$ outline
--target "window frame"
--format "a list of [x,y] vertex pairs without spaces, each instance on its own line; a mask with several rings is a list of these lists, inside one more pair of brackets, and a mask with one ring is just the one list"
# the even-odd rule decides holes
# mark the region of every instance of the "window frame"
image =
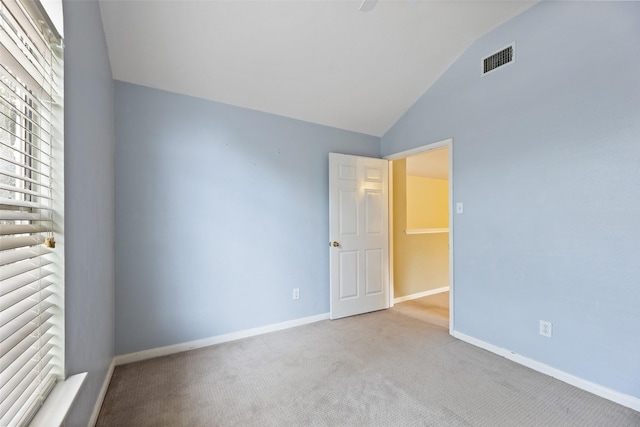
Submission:
[[[12,104],[5,99],[2,107],[7,107],[17,119],[6,118],[15,124],[14,137],[22,141],[19,151],[14,146],[16,141],[4,145],[22,153],[9,158],[22,159],[22,177],[29,179],[43,170],[35,167],[45,154],[42,144],[36,143],[36,139],[44,138],[43,134],[33,133],[44,124],[34,119],[45,114],[51,126],[49,138],[51,160],[47,167],[51,180],[49,194],[51,228],[56,248],[51,251],[50,257],[53,262],[49,265],[55,278],[55,283],[52,287],[54,294],[51,298],[54,303],[52,332],[55,349],[55,383],[44,384],[44,389],[50,391],[47,396],[38,393],[37,398],[30,400],[31,405],[18,421],[19,425],[40,426],[61,425],[86,378],[86,373],[65,378],[64,348],[65,344],[64,325],[64,149],[63,126],[64,122],[63,89],[64,78],[61,31],[53,24],[43,4],[37,0],[1,0],[0,11],[5,14],[20,7],[24,14],[17,21],[26,36],[12,47],[16,53],[16,47],[25,54],[22,58],[3,56],[3,67],[0,71],[5,75],[9,72],[12,80],[20,86],[20,91],[25,93],[25,98],[18,101],[24,108],[11,108]],[[22,180],[23,202],[38,202],[37,198],[43,196],[41,184]],[[42,85],[33,77],[29,78],[31,70],[40,70],[37,55],[43,53],[36,48],[48,45],[45,50],[50,54],[50,69],[43,68]],[[43,100],[36,92],[49,84],[51,94],[46,112],[40,109]],[[56,2],[61,15],[56,17],[61,21],[62,5],[60,0],[49,2],[48,9]],[[27,56],[32,65],[27,62],[20,66]],[[10,93],[11,88],[7,85],[5,93]],[[0,22],[8,19],[0,15]],[[29,225],[35,222],[29,221],[21,225]],[[7,307],[0,306],[0,312]],[[31,37],[41,37],[37,41]],[[26,211],[36,212],[33,208]],[[0,41],[8,40],[7,36]],[[22,131],[17,131],[21,125]]]

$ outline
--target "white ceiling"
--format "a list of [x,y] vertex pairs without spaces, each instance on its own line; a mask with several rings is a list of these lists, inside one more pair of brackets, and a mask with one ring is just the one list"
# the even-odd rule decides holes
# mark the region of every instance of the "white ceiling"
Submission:
[[491,29],[528,8],[536,2],[515,0],[487,1],[425,1],[413,0],[379,1],[371,12],[359,12],[359,1],[345,0],[276,1],[152,0],[100,0],[102,17],[113,75],[115,79],[381,137],[470,44]]
[[449,164],[448,151],[448,147],[442,148],[411,156],[406,158],[406,174],[408,175],[439,179],[448,179],[448,168]]

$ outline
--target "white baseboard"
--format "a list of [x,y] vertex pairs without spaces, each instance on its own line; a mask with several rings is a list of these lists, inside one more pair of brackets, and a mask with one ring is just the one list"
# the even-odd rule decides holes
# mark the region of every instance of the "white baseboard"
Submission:
[[449,285],[444,287],[438,288],[422,292],[417,293],[396,298],[394,298],[394,304],[406,301],[424,297],[440,293],[449,291]]
[[505,349],[472,337],[456,331],[451,334],[456,338],[496,354],[541,373],[545,374],[571,385],[624,406],[640,412],[640,399],[633,396],[622,393],[573,375],[552,367],[543,363],[526,357]]
[[114,371],[115,365],[115,357],[111,363],[109,367],[99,394],[97,399],[89,422],[87,427],[94,427],[98,419],[99,414],[107,392]]
[[177,344],[116,356],[114,359],[116,366],[186,351],[222,343],[273,332],[320,321],[329,319],[329,313],[317,315],[265,326],[235,332]]

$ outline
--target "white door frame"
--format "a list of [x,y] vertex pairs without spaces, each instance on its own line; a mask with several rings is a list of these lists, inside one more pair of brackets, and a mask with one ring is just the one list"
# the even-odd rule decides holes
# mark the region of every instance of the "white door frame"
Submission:
[[[453,139],[448,139],[392,154],[385,156],[384,159],[391,161],[400,159],[441,148],[448,147],[449,169],[449,291],[450,295],[449,306],[449,333],[453,335],[454,329],[454,293],[453,244],[454,224],[453,217],[454,213],[453,190]],[[394,283],[393,279],[394,275],[393,248],[393,180],[392,182],[393,172],[392,164],[390,161],[389,168],[389,287],[390,307],[394,306]]]

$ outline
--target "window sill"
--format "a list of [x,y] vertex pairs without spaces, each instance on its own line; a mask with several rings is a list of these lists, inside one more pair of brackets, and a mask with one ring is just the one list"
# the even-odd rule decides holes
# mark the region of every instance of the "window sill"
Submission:
[[81,373],[69,377],[64,381],[57,384],[51,392],[29,425],[29,427],[45,427],[60,426],[64,421],[70,409],[86,379],[87,373]]

